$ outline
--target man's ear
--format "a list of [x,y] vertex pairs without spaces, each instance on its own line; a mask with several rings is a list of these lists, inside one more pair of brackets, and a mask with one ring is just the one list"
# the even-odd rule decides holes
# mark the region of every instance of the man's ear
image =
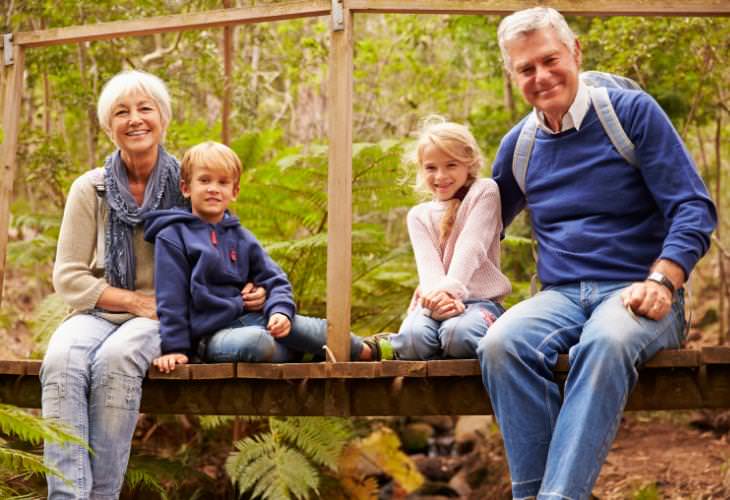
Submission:
[[578,68],[580,69],[582,64],[582,50],[580,42],[576,37],[575,42],[575,60]]
[[190,190],[186,183],[184,179],[180,178],[179,183],[180,190],[184,198],[189,199],[191,194]]

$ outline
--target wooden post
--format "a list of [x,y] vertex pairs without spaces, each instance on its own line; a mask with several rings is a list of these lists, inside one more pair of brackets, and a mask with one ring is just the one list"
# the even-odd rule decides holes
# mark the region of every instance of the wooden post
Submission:
[[328,173],[328,239],[327,262],[327,295],[328,347],[337,361],[349,361],[351,347],[349,342],[352,268],[352,119],[353,66],[352,17],[349,9],[343,8],[344,29],[335,31],[332,18],[331,42],[329,60],[328,101],[329,166]]
[[[232,63],[234,26],[227,26],[223,28],[223,45],[224,67],[224,83],[222,113],[222,135],[221,140],[225,145],[230,145],[230,121],[232,94]],[[224,8],[231,8],[233,5],[232,0],[223,0]]]
[[13,63],[9,68],[6,74],[4,106],[3,113],[3,140],[0,152],[0,304],[1,302],[5,274],[11,201],[14,177],[17,164],[16,157],[22,96],[23,92],[24,49],[15,43],[13,50]]

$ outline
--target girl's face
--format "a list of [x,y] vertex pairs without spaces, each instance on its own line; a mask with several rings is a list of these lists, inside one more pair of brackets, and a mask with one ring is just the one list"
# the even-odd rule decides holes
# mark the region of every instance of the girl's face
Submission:
[[446,201],[454,197],[455,193],[465,184],[468,178],[469,169],[465,163],[455,159],[433,144],[428,144],[423,148],[422,159],[422,166],[424,179],[427,186],[437,200],[442,201]]

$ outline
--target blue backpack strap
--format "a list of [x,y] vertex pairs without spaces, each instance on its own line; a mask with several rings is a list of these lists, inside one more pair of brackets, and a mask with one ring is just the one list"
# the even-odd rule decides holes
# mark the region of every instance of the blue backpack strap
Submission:
[[589,87],[589,92],[592,103],[600,121],[605,131],[615,148],[626,161],[633,166],[639,167],[635,152],[635,147],[625,132],[616,114],[605,87]]
[[526,193],[526,175],[529,161],[535,140],[537,125],[536,119],[533,112],[526,119],[518,137],[513,155],[512,170],[513,176],[524,196]]

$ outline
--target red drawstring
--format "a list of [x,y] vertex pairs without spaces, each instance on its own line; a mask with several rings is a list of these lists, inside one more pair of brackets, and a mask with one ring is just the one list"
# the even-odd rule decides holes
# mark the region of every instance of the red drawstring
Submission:
[[230,258],[232,262],[236,262],[237,260],[237,254],[235,250],[236,249],[231,249],[230,252]]
[[211,230],[210,236],[211,242],[214,246],[217,246],[218,242],[217,237],[215,230]]

